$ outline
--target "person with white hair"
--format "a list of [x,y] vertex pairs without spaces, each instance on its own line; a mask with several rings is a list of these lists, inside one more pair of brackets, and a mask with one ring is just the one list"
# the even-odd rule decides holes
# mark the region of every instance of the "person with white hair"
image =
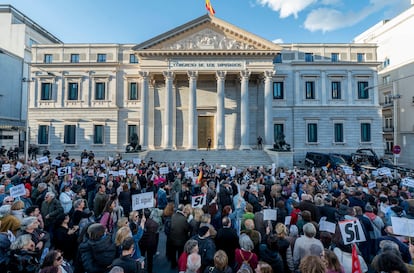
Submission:
[[60,202],[60,201],[55,198],[55,193],[51,192],[47,192],[45,196],[45,200],[42,202],[41,211],[44,220],[45,230],[47,230],[51,235],[52,231],[52,230],[57,218],[60,214],[63,214],[63,208]]
[[306,256],[312,255],[319,256],[323,253],[324,247],[320,240],[314,238],[317,232],[315,226],[311,223],[306,223],[303,227],[304,236],[298,238],[295,243],[293,254],[293,258],[295,270],[298,270],[301,260]]
[[38,218],[34,216],[24,217],[21,226],[21,235],[25,235],[26,234],[30,235],[32,240],[35,244],[36,251],[40,253],[48,242],[49,238],[50,238],[48,234],[39,228],[39,223]]
[[14,273],[20,272],[31,273],[37,273],[39,269],[40,265],[37,257],[38,253],[35,250],[35,244],[31,239],[31,235],[25,234],[27,235],[22,235],[16,238],[16,239],[11,245],[10,249],[11,251],[9,265],[9,272]]
[[187,268],[185,272],[186,273],[197,273],[199,268],[201,267],[201,256],[197,253],[191,253],[187,258]]

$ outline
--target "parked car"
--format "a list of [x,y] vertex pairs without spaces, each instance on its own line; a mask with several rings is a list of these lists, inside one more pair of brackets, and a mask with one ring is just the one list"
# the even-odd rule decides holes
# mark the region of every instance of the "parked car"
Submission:
[[342,165],[348,165],[346,161],[340,156],[333,154],[328,154],[316,152],[307,152],[305,159],[305,165],[308,167],[326,167],[335,169],[336,168],[341,166]]

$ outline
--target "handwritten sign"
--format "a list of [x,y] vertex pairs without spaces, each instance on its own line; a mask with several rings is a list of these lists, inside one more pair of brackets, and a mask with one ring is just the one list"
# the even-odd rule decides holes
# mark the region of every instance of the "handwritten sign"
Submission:
[[147,193],[136,194],[132,195],[132,206],[133,210],[140,210],[142,209],[154,207],[154,196],[153,192],[145,192]]
[[277,217],[277,210],[273,209],[264,209],[263,212],[263,220],[265,221],[269,220],[276,221]]
[[53,166],[60,166],[61,162],[61,160],[55,159],[54,158],[51,164]]
[[346,245],[359,242],[362,242],[367,241],[366,240],[362,227],[361,223],[357,220],[346,220],[338,222],[344,244]]
[[206,197],[203,193],[203,195],[192,196],[192,207],[195,208],[202,208],[205,204],[206,206]]
[[38,160],[38,164],[45,164],[49,163],[49,160],[47,156],[43,156],[45,157],[40,157]]
[[10,166],[11,168],[10,164],[3,164],[2,167],[2,172],[9,172],[10,170]]
[[414,236],[414,219],[403,218],[397,217],[391,217],[391,220],[393,231],[394,234],[412,237]]
[[368,183],[368,188],[371,189],[376,187],[376,182],[374,181]]
[[19,185],[11,187],[10,190],[10,196],[14,197],[14,198],[22,196],[26,194],[26,190],[24,186],[24,184],[19,184]]
[[169,171],[168,167],[161,167],[159,170],[159,172],[161,175],[166,174],[170,173],[169,172]]

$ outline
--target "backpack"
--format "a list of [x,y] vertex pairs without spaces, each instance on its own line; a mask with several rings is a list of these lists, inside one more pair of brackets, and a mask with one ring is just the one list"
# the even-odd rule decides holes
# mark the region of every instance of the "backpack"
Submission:
[[165,220],[164,227],[164,231],[167,236],[169,236],[171,232],[171,217],[167,217]]

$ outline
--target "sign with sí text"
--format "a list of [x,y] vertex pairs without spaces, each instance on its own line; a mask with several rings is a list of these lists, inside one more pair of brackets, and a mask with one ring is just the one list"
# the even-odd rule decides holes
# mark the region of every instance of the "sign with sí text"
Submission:
[[366,241],[365,234],[364,234],[362,226],[358,219],[354,219],[356,220],[346,220],[338,222],[341,233],[344,244],[346,245],[359,242],[363,242]]
[[192,203],[191,203],[193,208],[202,208],[205,204],[206,206],[206,195],[203,194],[203,195],[192,196]]

